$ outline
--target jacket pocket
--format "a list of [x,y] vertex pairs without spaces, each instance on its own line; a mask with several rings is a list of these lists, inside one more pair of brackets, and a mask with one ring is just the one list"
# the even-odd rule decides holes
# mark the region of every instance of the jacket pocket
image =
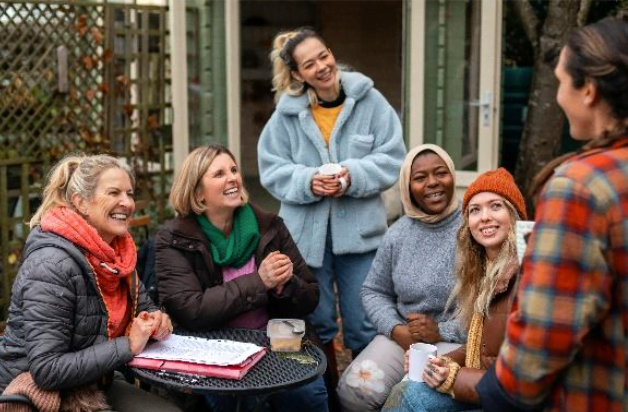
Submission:
[[349,136],[349,140],[348,155],[349,158],[361,158],[367,155],[372,151],[374,140],[374,134],[366,135],[354,134]]
[[[362,200],[365,204],[360,212],[355,215],[359,220],[355,223],[359,229],[360,235],[364,238],[370,238],[384,235],[388,229],[385,205],[378,196],[371,198]],[[370,203],[367,206],[366,202]]]

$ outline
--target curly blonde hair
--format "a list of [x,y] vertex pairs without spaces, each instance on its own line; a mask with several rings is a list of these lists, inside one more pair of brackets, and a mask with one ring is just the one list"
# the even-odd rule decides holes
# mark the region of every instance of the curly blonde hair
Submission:
[[520,219],[515,208],[508,200],[502,199],[509,212],[510,222],[510,228],[507,239],[503,242],[497,258],[492,264],[488,261],[485,248],[474,239],[469,228],[468,210],[464,210],[463,223],[458,232],[457,238],[456,267],[456,284],[447,302],[448,309],[455,300],[457,305],[453,315],[466,329],[469,325],[472,317],[475,312],[481,313],[488,317],[488,311],[497,283],[502,272],[516,255],[516,242],[515,233],[516,221]]

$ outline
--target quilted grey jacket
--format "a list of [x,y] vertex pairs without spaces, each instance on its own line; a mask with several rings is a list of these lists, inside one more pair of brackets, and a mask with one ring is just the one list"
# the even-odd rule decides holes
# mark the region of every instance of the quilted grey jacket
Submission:
[[[128,337],[120,337],[109,340],[107,334],[108,315],[93,273],[85,257],[76,246],[64,238],[36,227],[29,235],[24,248],[22,264],[13,285],[8,320],[0,350],[0,391],[4,390],[8,383],[21,372],[29,371],[40,388],[47,390],[59,390],[97,381],[133,358]],[[143,310],[152,311],[157,309],[134,274],[130,283],[135,314]]]

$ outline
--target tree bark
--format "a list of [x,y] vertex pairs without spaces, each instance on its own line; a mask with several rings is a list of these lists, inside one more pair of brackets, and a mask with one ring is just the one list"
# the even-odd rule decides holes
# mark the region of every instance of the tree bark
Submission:
[[533,9],[529,1],[530,0],[514,0],[512,4],[514,6],[514,10],[517,14],[521,23],[527,38],[531,45],[534,52],[538,52],[539,32],[540,22]]
[[572,0],[551,0],[548,7],[548,13],[539,34],[538,47],[535,51],[534,62],[527,116],[522,135],[515,173],[515,179],[526,198],[529,215],[533,217],[534,207],[531,197],[528,192],[533,178],[547,163],[559,154],[561,139],[564,123],[564,114],[556,102],[557,82],[553,73],[563,42],[563,36],[568,30],[577,26],[578,15],[580,2]]
[[578,21],[577,23],[579,27],[584,26],[586,23],[590,9],[592,4],[592,0],[580,0],[580,9],[578,13]]

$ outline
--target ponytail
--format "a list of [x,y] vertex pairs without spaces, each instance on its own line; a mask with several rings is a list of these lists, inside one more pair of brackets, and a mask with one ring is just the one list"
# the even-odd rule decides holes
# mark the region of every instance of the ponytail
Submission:
[[67,156],[54,166],[48,177],[48,182],[44,189],[42,203],[30,221],[30,228],[36,227],[47,212],[58,206],[63,206],[74,208],[72,201],[73,194],[77,194],[83,199],[92,199],[96,190],[100,175],[105,171],[112,168],[117,168],[125,171],[130,178],[132,186],[135,187],[135,178],[132,171],[122,158],[118,158],[103,154],[95,155],[88,155],[81,154]]
[[42,203],[33,216],[30,221],[30,229],[34,227],[40,222],[42,217],[50,210],[58,206],[68,205],[70,202],[68,190],[70,179],[85,157],[83,154],[76,156],[68,156],[61,160],[50,172],[48,176],[48,182],[43,191],[43,199]]
[[292,75],[292,71],[297,71],[298,68],[293,56],[294,50],[299,44],[308,38],[316,38],[327,48],[325,41],[314,31],[308,28],[300,28],[293,31],[279,33],[273,41],[273,48],[269,56],[273,71],[272,86],[272,90],[275,94],[275,102],[279,101],[281,95],[285,93],[290,96],[300,96],[306,93],[311,107],[316,107],[318,104],[318,97],[315,91],[306,83],[296,80]]
[[283,58],[282,53],[287,42],[299,33],[295,31],[277,34],[273,42],[273,49],[270,54],[270,58],[273,70],[272,86],[273,85],[272,91],[275,92],[275,101],[276,103],[284,92],[292,96],[298,96],[304,93],[305,84],[298,81],[292,77],[291,72],[293,70]]

